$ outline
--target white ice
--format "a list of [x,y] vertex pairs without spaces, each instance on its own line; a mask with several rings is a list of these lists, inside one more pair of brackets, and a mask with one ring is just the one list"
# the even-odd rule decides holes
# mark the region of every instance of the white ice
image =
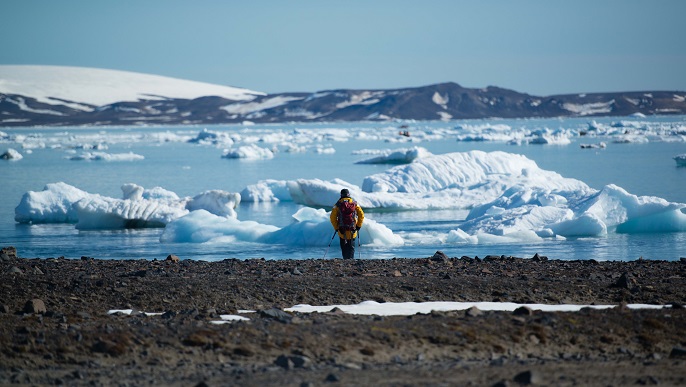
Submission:
[[10,148],[6,150],[6,152],[1,155],[0,154],[0,159],[18,161],[16,160],[21,160],[24,156],[19,152],[14,149]]
[[60,99],[73,102],[70,106],[77,109],[88,111],[93,110],[93,106],[100,106],[125,101],[137,101],[141,99],[154,99],[175,98],[192,99],[205,96],[218,96],[233,100],[248,101],[264,93],[238,88],[153,75],[115,70],[59,66],[13,65],[0,65],[0,93],[9,94],[18,94],[33,98],[45,104],[63,104]]
[[[305,207],[297,211],[293,216],[293,222],[289,225],[282,228],[271,225],[262,224],[252,221],[243,221],[233,218],[220,217],[203,210],[195,211],[168,224],[160,238],[161,242],[168,243],[198,243],[215,242],[222,243],[239,241],[246,242],[303,246],[321,246],[323,240],[329,240],[333,238],[333,230],[329,220],[329,213],[322,209],[314,209]],[[403,244],[403,240],[386,227],[367,217],[360,233],[360,243],[372,246],[380,246],[399,245]]]
[[270,149],[263,148],[253,144],[242,146],[235,148],[227,149],[222,156],[223,158],[234,159],[270,159],[274,157],[274,153]]
[[[577,312],[585,308],[600,310],[614,308],[618,305],[589,305],[567,304],[522,304],[506,302],[447,302],[443,301],[427,302],[393,302],[381,303],[374,301],[365,301],[358,304],[346,305],[336,305],[314,306],[306,304],[299,304],[283,310],[292,313],[325,313],[338,309],[345,313],[355,315],[398,316],[409,316],[417,314],[429,314],[433,311],[441,312],[458,311],[466,310],[474,307],[482,311],[500,311],[511,312],[522,307],[526,307],[532,310],[538,310],[546,312]],[[211,321],[215,324],[223,324],[238,321],[250,321],[248,317],[237,315],[220,315],[220,320]],[[642,309],[660,309],[669,308],[669,306],[648,304],[629,304],[625,306],[631,310]],[[133,313],[133,309],[111,309],[106,313],[111,314],[119,313],[129,315]],[[155,316],[163,314],[159,312],[144,312],[148,316]]]
[[122,186],[123,198],[119,199],[88,193],[65,183],[61,182],[46,185],[43,191],[36,192],[30,191],[24,194],[19,204],[15,209],[15,221],[22,223],[76,223],[77,229],[104,229],[160,227],[195,210],[206,210],[220,217],[236,217],[235,207],[240,203],[240,194],[216,190],[202,192],[194,197],[179,198],[177,194],[159,187],[146,189],[135,184],[126,184]]
[[392,150],[384,150],[377,156],[367,159],[362,160],[355,162],[358,164],[405,164],[413,162],[417,159],[427,157],[431,155],[429,151],[422,147],[415,147],[411,148],[404,148]]
[[[419,313],[426,314],[436,311],[455,311],[464,310],[475,307],[483,311],[513,311],[521,307],[527,307],[533,310],[539,310],[549,312],[571,312],[578,311],[584,308],[605,309],[616,307],[616,305],[585,305],[563,304],[556,305],[544,304],[521,304],[505,302],[426,302],[419,303],[413,302],[404,302],[396,303],[392,302],[380,303],[373,301],[365,301],[354,305],[343,305],[313,306],[305,304],[300,304],[283,310],[290,312],[311,313],[315,312],[324,313],[337,308],[348,314],[390,316],[407,316]],[[631,309],[663,309],[665,305],[630,304],[626,306]]]
[[124,153],[112,154],[104,152],[84,152],[84,153],[70,157],[69,160],[76,160],[99,161],[134,161],[143,160],[144,156],[136,154],[132,152]]
[[[450,208],[457,209],[470,209],[470,213],[458,230],[450,230],[440,239],[447,243],[490,243],[538,240],[542,238],[558,238],[605,235],[609,232],[641,233],[686,231],[685,204],[671,203],[659,198],[631,195],[619,187],[610,185],[598,191],[575,179],[565,178],[554,172],[542,170],[531,160],[523,156],[509,153],[473,151],[426,157],[407,165],[390,168],[386,172],[366,177],[361,188],[341,180],[324,181],[317,179],[301,179],[293,181],[268,181],[246,188],[242,194],[254,201],[264,200],[288,200],[286,189],[292,201],[309,206],[325,207],[336,201],[341,188],[347,188],[362,207],[367,209],[382,208],[386,210],[432,209]],[[272,191],[271,187],[278,188],[278,195]]]

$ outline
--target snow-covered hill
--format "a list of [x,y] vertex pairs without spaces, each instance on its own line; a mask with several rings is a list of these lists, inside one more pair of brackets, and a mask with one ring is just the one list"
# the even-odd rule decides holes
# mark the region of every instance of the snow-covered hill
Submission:
[[64,100],[94,106],[102,106],[118,102],[161,99],[193,99],[206,96],[215,96],[238,101],[248,101],[265,94],[260,92],[245,89],[140,73],[105,69],[74,67],[26,65],[0,65],[0,94],[13,94],[31,98],[43,103],[64,105]]
[[640,113],[645,115],[686,114],[686,91],[645,91],[559,95],[540,97],[492,86],[484,88],[466,88],[452,82],[419,87],[384,90],[328,90],[309,93],[293,93],[267,94],[250,90],[152,75],[101,69],[51,66],[0,66],[0,127],[35,126],[71,126],[192,125],[219,124],[251,122],[261,123],[419,120],[450,120],[498,117],[502,118],[623,116]]

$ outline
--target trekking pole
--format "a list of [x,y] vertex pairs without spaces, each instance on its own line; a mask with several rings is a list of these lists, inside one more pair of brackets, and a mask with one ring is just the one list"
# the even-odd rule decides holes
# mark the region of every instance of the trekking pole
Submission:
[[330,241],[326,250],[323,258],[321,259],[325,259],[325,258],[328,252],[332,242],[337,232],[334,229],[334,232]]

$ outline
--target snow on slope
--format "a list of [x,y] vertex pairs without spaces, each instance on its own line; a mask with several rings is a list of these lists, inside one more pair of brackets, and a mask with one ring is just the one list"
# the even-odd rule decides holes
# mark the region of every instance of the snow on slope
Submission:
[[178,98],[183,99],[192,99],[205,96],[217,96],[233,100],[248,101],[265,94],[251,90],[147,74],[115,70],[75,67],[26,65],[0,65],[0,93],[21,95],[33,98],[41,102],[51,104],[65,104],[54,99],[61,99],[91,105],[100,106],[123,101],[137,101],[143,99]]

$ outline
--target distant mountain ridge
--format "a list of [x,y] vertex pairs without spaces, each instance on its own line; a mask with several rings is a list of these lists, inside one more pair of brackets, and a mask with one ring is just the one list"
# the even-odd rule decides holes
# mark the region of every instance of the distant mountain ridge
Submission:
[[332,90],[309,93],[290,93],[266,94],[250,90],[143,74],[97,69],[48,66],[0,66],[0,127],[35,126],[128,125],[174,125],[242,123],[321,122],[466,119],[485,118],[506,118],[624,116],[633,114],[658,115],[686,114],[686,91],[648,91],[572,94],[541,97],[492,86],[485,88],[465,88],[453,82],[410,88],[379,90]]

